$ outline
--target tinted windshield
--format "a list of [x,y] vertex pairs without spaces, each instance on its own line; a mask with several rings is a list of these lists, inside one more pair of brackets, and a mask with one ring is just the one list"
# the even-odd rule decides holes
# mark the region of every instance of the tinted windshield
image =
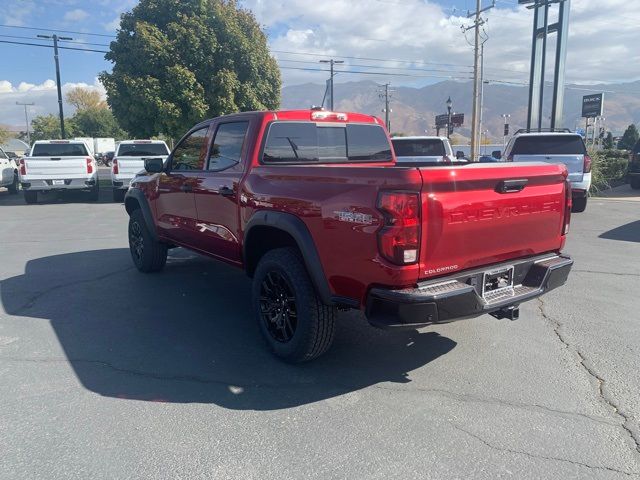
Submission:
[[446,154],[443,141],[439,139],[392,139],[393,144],[396,156],[418,157],[427,156],[445,156]]
[[156,155],[161,156],[165,156],[169,154],[168,149],[165,144],[159,143],[141,143],[137,144],[121,144],[119,147],[117,156],[151,156]]
[[271,125],[263,155],[263,162],[271,163],[352,162],[365,161],[388,161],[392,159],[391,148],[384,130],[379,125],[369,125],[349,124],[345,125],[325,124],[317,124],[309,122],[279,122]]
[[58,143],[54,144],[34,144],[32,156],[37,157],[53,157],[76,156],[87,156],[88,154],[86,147],[83,143]]
[[583,155],[587,153],[582,138],[576,135],[543,135],[537,136],[525,136],[516,139],[512,152],[513,155]]

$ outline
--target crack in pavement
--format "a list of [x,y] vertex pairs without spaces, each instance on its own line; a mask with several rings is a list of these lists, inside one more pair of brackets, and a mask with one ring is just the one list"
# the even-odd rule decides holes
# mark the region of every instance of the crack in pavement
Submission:
[[556,461],[584,467],[594,470],[603,470],[623,474],[629,476],[635,476],[640,475],[640,472],[629,472],[617,469],[612,467],[592,465],[564,458],[541,455],[535,454],[521,450],[517,450],[498,446],[471,432],[453,423],[447,422],[455,429],[462,432],[475,439],[486,446],[497,451],[523,455],[531,458]]
[[195,375],[186,375],[182,374],[170,375],[120,367],[106,361],[86,359],[50,358],[26,358],[1,356],[0,360],[5,361],[37,363],[78,363],[91,364],[109,369],[119,373],[138,376],[163,381],[176,381],[191,382],[203,384],[220,385],[225,387],[236,386],[244,388],[267,389],[298,388],[315,388],[320,387],[341,389],[353,391],[365,388],[369,386],[377,389],[405,393],[427,393],[436,394],[467,403],[478,403],[509,407],[542,413],[547,413],[563,417],[579,417],[595,423],[611,426],[618,426],[619,422],[610,422],[605,419],[588,415],[583,413],[561,410],[537,404],[527,404],[516,402],[510,402],[496,398],[490,398],[469,394],[453,392],[441,389],[415,388],[395,388],[391,386],[375,384],[371,385],[356,385],[338,382],[329,383],[313,381],[307,382],[285,383],[239,383],[235,381],[202,377]]
[[596,371],[581,351],[576,347],[571,345],[566,339],[560,330],[562,326],[558,320],[554,319],[547,314],[544,309],[545,305],[543,299],[537,298],[538,306],[541,316],[550,323],[556,336],[564,347],[572,351],[577,355],[580,364],[589,376],[594,380],[597,385],[599,398],[612,409],[617,416],[621,419],[620,425],[630,438],[634,446],[637,453],[640,453],[640,440],[636,435],[631,427],[633,423],[628,416],[617,404],[615,400],[611,395],[607,393],[604,387],[605,381]]
[[131,266],[126,268],[115,271],[96,277],[89,278],[87,279],[77,280],[63,284],[56,285],[40,292],[34,294],[22,305],[15,310],[11,315],[21,315],[25,312],[30,309],[43,297],[57,290],[74,286],[86,283],[90,283],[103,280],[105,279],[133,269],[134,267]]
[[640,274],[632,273],[612,272],[604,271],[584,270],[576,269],[572,269],[572,274],[573,272],[586,273],[595,274],[602,275],[600,274],[619,276],[623,276],[640,277]]

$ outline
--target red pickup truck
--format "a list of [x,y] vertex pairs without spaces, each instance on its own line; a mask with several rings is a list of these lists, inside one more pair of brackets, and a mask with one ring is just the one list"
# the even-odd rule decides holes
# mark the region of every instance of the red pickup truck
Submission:
[[141,272],[160,271],[165,264],[168,247],[181,246],[242,268],[253,279],[252,304],[262,333],[275,355],[293,363],[313,359],[327,350],[333,340],[336,311],[340,308],[361,308],[372,325],[385,328],[417,327],[490,313],[499,318],[518,318],[518,305],[565,283],[573,261],[561,252],[570,223],[571,191],[565,166],[537,163],[439,165],[427,166],[397,165],[390,139],[379,119],[362,114],[304,110],[241,113],[208,120],[189,130],[166,160],[146,159],[145,172],[134,179],[124,201],[130,218],[128,234],[133,261]]

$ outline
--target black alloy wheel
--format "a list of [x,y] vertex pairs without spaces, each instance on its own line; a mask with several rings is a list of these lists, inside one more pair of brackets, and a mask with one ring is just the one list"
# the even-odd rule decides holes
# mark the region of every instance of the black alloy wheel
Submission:
[[144,238],[142,232],[142,228],[138,222],[134,220],[131,222],[129,230],[129,241],[131,254],[133,255],[135,260],[142,262],[144,253]]
[[298,323],[298,318],[294,292],[286,279],[281,273],[276,270],[271,270],[264,278],[261,284],[260,291],[260,310],[262,318],[267,330],[274,340],[283,343],[287,343],[294,337]]

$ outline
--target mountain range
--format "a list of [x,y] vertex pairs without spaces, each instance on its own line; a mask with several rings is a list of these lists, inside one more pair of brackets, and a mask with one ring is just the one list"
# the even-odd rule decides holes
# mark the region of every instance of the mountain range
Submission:
[[[435,134],[435,115],[447,113],[445,102],[450,97],[453,103],[453,112],[465,113],[465,124],[455,131],[465,137],[470,137],[472,94],[472,82],[445,81],[418,88],[392,85],[391,114],[391,131],[408,135]],[[584,128],[585,120],[581,117],[582,95],[604,92],[604,113],[606,129],[612,131],[614,135],[621,135],[630,123],[640,123],[640,81],[629,83],[588,85],[567,85],[565,91],[564,114],[564,126],[571,129]],[[528,87],[494,83],[484,85],[483,128],[489,140],[501,143],[503,132],[503,114],[509,114],[511,132],[526,126],[528,98]],[[379,97],[380,87],[373,81],[335,83],[335,110],[360,112],[383,117],[384,100]],[[325,85],[309,83],[282,87],[282,109],[308,108],[312,105],[321,105]],[[544,126],[549,125],[551,88],[549,85],[545,91]]]

